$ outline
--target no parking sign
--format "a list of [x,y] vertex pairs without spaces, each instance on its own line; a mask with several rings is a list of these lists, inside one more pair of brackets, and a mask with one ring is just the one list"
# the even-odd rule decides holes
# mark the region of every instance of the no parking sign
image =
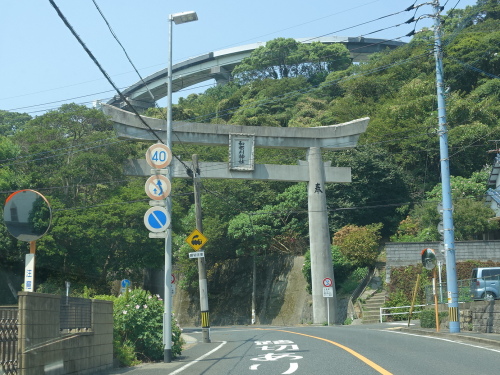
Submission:
[[152,232],[163,232],[167,229],[170,224],[170,219],[169,215],[167,211],[164,207],[158,206],[156,207],[151,207],[146,213],[144,217],[144,223],[147,229],[148,229]]

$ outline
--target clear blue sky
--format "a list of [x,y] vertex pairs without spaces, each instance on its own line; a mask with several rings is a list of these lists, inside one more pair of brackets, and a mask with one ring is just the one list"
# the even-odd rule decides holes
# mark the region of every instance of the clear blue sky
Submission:
[[[412,0],[384,0],[316,1],[290,0],[286,1],[258,0],[248,1],[204,0],[162,1],[156,0],[130,1],[95,0],[142,76],[146,76],[167,67],[168,14],[192,10],[198,13],[199,21],[187,24],[174,25],[173,38],[173,63],[211,51],[282,37],[311,37],[327,35],[356,36],[390,39],[402,37],[413,29],[412,25],[399,25],[414,15],[415,11],[401,12],[416,2]],[[113,89],[59,17],[48,0],[4,0],[0,8],[0,109],[28,113],[35,116],[69,102],[89,104],[94,100],[106,101],[114,94]],[[111,34],[92,0],[53,0],[119,88],[125,88],[140,80]],[[454,7],[461,8],[475,4],[477,0],[440,0],[441,5],[446,5],[446,10]],[[415,15],[420,16],[432,13],[432,7],[426,4]],[[191,92],[203,92],[208,86],[202,85],[180,94],[185,97]],[[424,19],[417,24],[417,30],[432,23],[431,19]],[[410,38],[402,38],[406,43]]]

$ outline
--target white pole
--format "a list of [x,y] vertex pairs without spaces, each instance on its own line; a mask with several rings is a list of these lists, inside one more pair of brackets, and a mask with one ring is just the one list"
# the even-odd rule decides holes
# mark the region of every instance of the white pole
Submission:
[[329,325],[330,321],[330,317],[329,306],[330,304],[327,296],[327,324],[329,327],[330,323]]
[[[172,252],[172,225],[171,222],[167,230],[167,235],[165,241],[165,260],[164,291],[164,305],[163,328],[164,362],[169,363],[171,362],[171,343],[172,331],[171,322],[172,300],[170,284],[171,280],[171,274],[172,262],[171,258]],[[169,35],[168,50],[168,69],[167,108],[167,115],[166,144],[171,150],[172,116],[172,21],[172,15],[169,15],[168,20]],[[171,218],[171,200],[169,196],[166,200],[166,209],[170,218]],[[169,178],[171,177],[171,166],[167,166]]]

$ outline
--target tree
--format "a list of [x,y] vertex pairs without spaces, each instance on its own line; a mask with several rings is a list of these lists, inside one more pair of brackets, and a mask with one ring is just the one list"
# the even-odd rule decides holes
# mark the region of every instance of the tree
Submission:
[[332,184],[327,186],[327,204],[330,210],[329,216],[331,232],[335,232],[345,225],[352,224],[363,226],[378,222],[384,222],[383,235],[387,236],[396,228],[400,220],[405,216],[397,209],[411,200],[411,186],[409,176],[393,159],[390,153],[380,148],[371,146],[358,146],[358,149],[342,152],[325,152],[325,160],[334,160],[336,166],[343,167],[351,167],[351,174],[352,182],[348,184]]
[[353,264],[359,267],[366,266],[373,266],[379,254],[379,242],[381,238],[379,232],[382,227],[381,223],[360,227],[353,225],[349,225],[342,228],[334,234],[334,244],[339,247],[340,252]]
[[294,39],[290,38],[277,38],[256,49],[233,70],[233,74],[238,81],[245,83],[266,78],[275,79],[290,78],[300,76],[304,76],[314,81],[318,81],[318,76],[323,80],[327,73],[337,70],[342,70],[348,67],[351,62],[349,52],[345,46],[337,44],[325,45],[319,42],[307,44],[298,42]]
[[[498,224],[490,220],[494,215],[493,210],[484,204],[484,196],[486,188],[487,170],[473,173],[469,179],[457,176],[450,176],[453,205],[454,234],[456,240],[475,240],[484,233],[498,228]],[[396,233],[390,240],[402,242],[425,241],[440,241],[440,235],[436,227],[442,218],[438,211],[437,207],[442,198],[442,184],[437,184],[431,191],[426,194],[426,200],[415,206],[410,212],[409,216],[400,223]]]
[[115,189],[113,196],[96,206],[64,209],[63,203],[54,196],[46,196],[55,212],[52,226],[47,234],[38,241],[37,264],[40,269],[40,276],[54,283],[62,283],[66,279],[77,285],[87,285],[102,293],[109,292],[111,281],[126,278],[142,283],[144,269],[156,267],[163,260],[164,248],[156,242],[148,238],[148,232],[141,219],[147,207],[143,189],[144,181],[136,180],[123,187]]
[[280,80],[266,79],[253,82],[246,87],[243,91],[239,101],[240,107],[234,110],[234,113],[228,121],[239,125],[260,126],[277,126],[286,127],[293,115],[295,105],[299,101],[303,94],[310,86],[305,77],[300,77],[278,79]]
[[30,120],[31,120],[31,116],[25,113],[12,112],[0,110],[0,135],[5,136],[10,136],[23,129],[24,125]]
[[111,123],[101,111],[74,104],[66,104],[57,110],[51,111],[34,119],[27,123],[23,130],[16,133],[13,139],[20,149],[19,157],[24,157],[24,163],[19,165],[18,170],[30,177],[30,185],[34,188],[51,186],[55,188],[51,194],[69,204],[90,204],[97,203],[107,190],[104,185],[115,180],[120,180],[124,177],[119,167],[125,158],[132,156],[137,153],[137,146],[129,142],[118,141],[114,134]]

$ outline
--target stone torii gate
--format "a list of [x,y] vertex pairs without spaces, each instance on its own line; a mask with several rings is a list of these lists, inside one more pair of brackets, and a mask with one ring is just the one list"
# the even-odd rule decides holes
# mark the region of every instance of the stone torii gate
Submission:
[[[308,182],[308,207],[311,265],[313,310],[313,323],[318,324],[327,323],[329,310],[329,324],[336,324],[336,297],[330,298],[323,297],[323,279],[328,278],[334,280],[330,246],[331,246],[325,191],[325,183],[351,183],[351,167],[331,167],[331,162],[323,163],[320,149],[339,150],[356,147],[358,139],[368,126],[369,118],[362,118],[350,122],[334,125],[310,128],[288,128],[209,124],[205,123],[173,122],[173,143],[180,143],[210,146],[229,146],[229,162],[203,162],[199,164],[201,177],[206,178],[288,181],[295,182]],[[122,139],[141,141],[157,141],[156,137],[134,114],[103,103],[102,109],[105,114],[111,117],[118,137]],[[299,165],[254,164],[254,147],[277,148],[299,148],[307,150],[307,161],[299,161]],[[151,167],[143,160],[130,160],[125,167],[125,175],[147,176],[151,175]],[[166,121],[142,116],[144,120],[161,139],[166,139]],[[182,163],[173,160],[171,167],[171,178],[189,178]]]

